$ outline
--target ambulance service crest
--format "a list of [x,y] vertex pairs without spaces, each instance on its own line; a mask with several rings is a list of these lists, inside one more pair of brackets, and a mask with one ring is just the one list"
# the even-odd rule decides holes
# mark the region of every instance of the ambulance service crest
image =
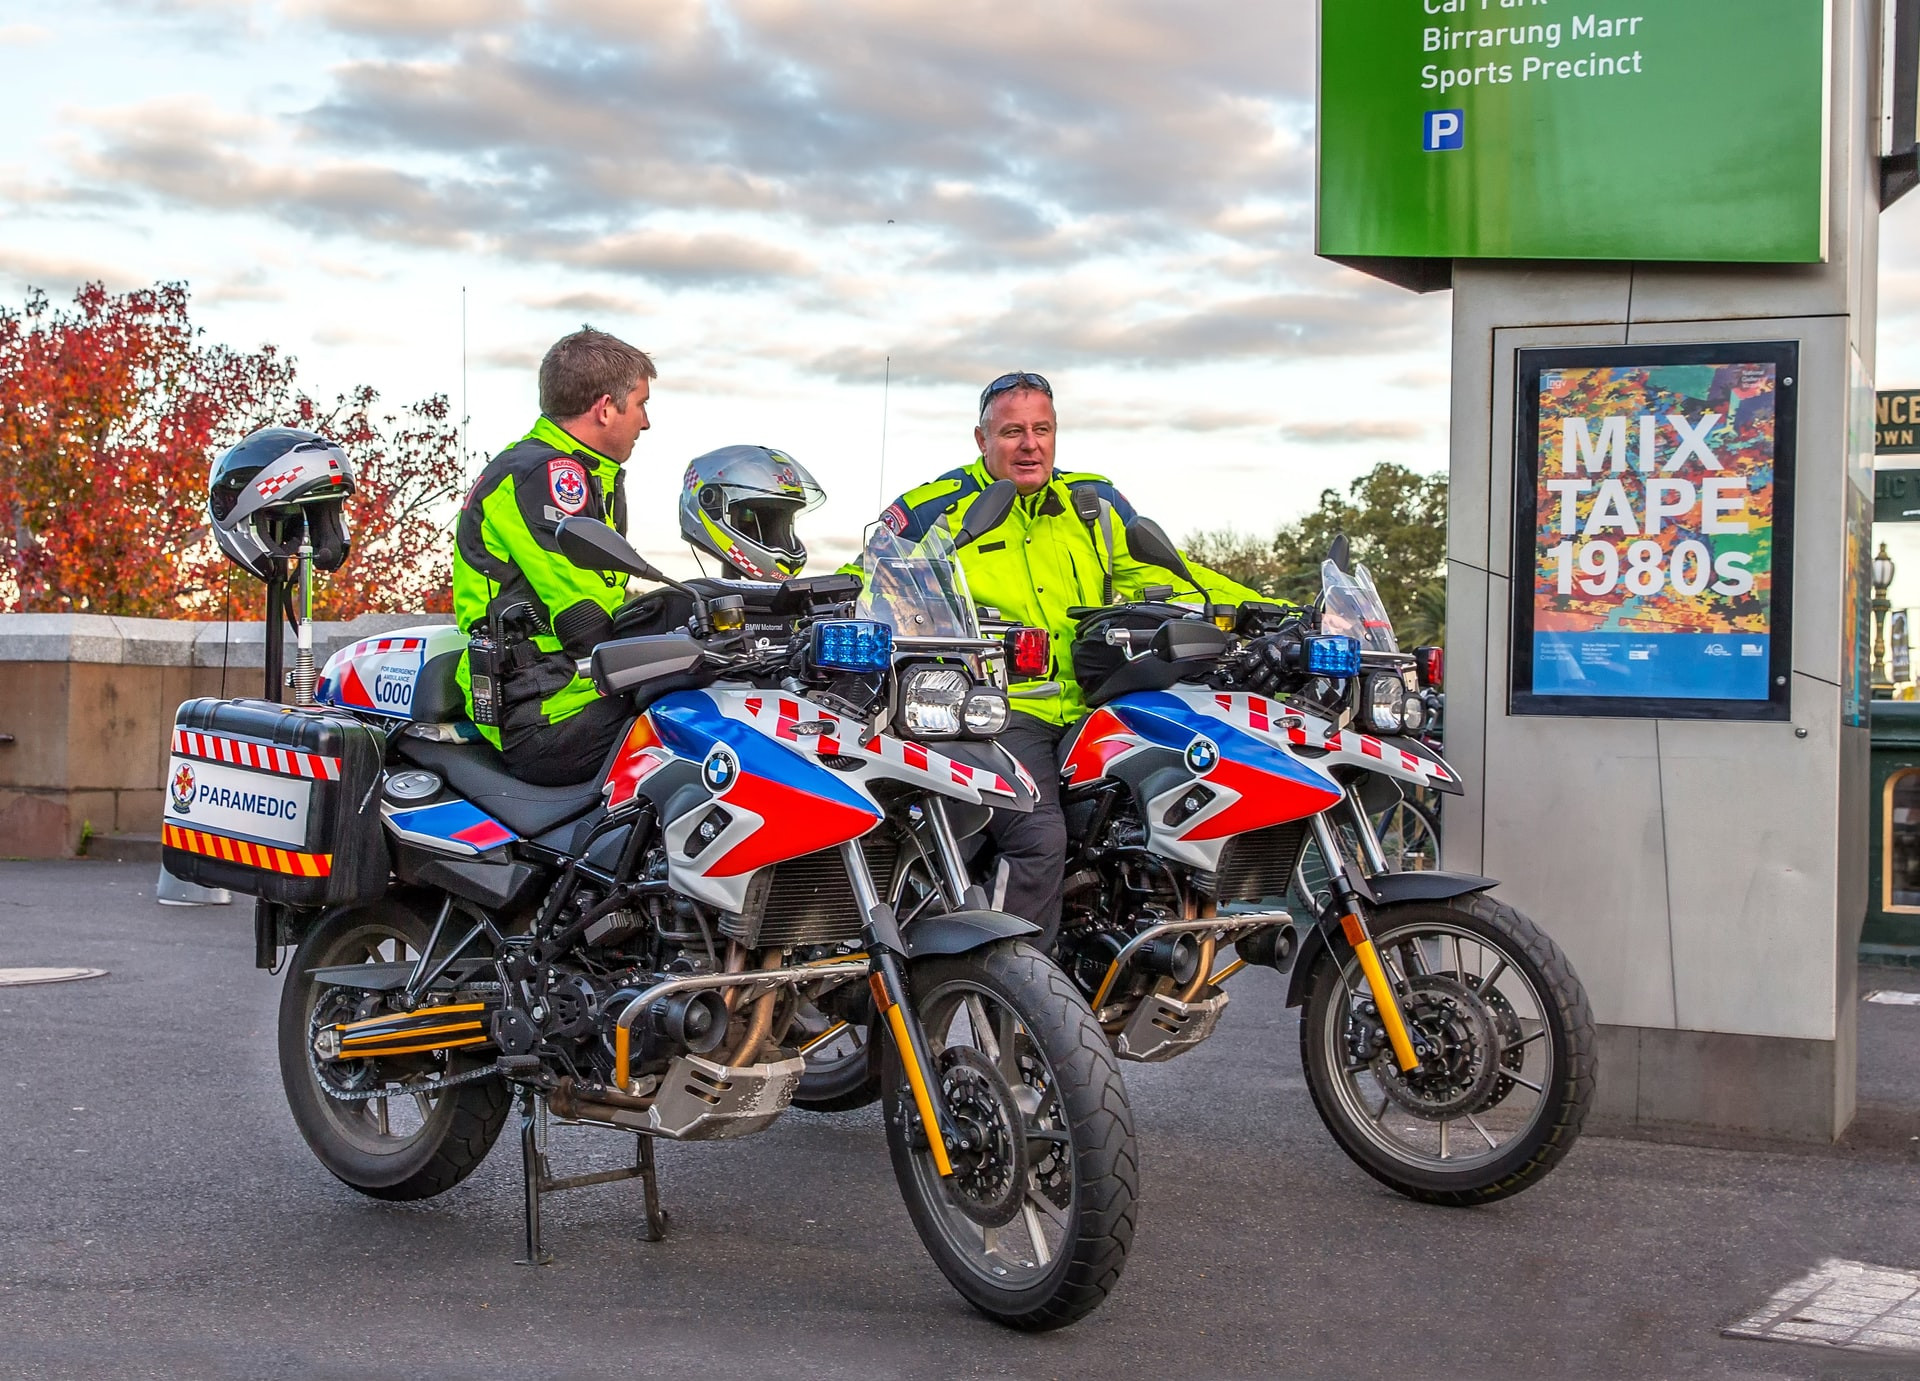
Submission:
[[174,773],[170,785],[172,803],[175,811],[183,815],[189,813],[195,790],[195,774],[191,765],[183,763]]
[[588,490],[586,471],[578,461],[568,458],[560,458],[549,461],[549,480],[551,493],[556,507],[570,516],[579,514],[587,504]]

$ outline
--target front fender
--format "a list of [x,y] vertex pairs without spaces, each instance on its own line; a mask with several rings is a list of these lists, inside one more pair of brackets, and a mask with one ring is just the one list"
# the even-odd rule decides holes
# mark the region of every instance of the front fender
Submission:
[[[1376,905],[1381,907],[1420,901],[1443,901],[1491,889],[1498,881],[1481,876],[1435,870],[1378,874],[1366,880]],[[1304,933],[1289,974],[1285,1005],[1290,1008],[1301,1006],[1307,995],[1307,986],[1320,958],[1331,949],[1330,931],[1338,933],[1339,919],[1332,908]],[[1346,944],[1343,934],[1339,943]]]
[[1002,940],[1040,934],[1040,928],[1031,922],[1007,913],[982,910],[970,910],[944,913],[916,920],[902,929],[909,958],[963,954]]

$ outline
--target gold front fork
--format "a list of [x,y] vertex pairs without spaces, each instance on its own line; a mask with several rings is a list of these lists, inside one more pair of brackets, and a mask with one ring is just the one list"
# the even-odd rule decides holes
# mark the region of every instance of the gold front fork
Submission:
[[1312,829],[1328,869],[1330,884],[1344,913],[1341,917],[1342,932],[1357,957],[1401,1072],[1411,1072],[1421,1065],[1397,997],[1365,921],[1360,897],[1346,871],[1346,860],[1325,813],[1312,817]]

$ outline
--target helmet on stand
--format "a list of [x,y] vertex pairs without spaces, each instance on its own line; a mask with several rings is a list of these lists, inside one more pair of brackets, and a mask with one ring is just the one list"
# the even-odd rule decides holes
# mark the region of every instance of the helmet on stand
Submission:
[[806,564],[807,552],[795,529],[795,518],[825,502],[825,493],[804,468],[784,452],[760,446],[738,445],[717,449],[694,459],[686,469],[679,505],[681,536],[697,549],[711,553],[745,579],[774,581],[799,574]]
[[351,463],[336,443],[310,431],[284,427],[267,427],[256,430],[216,459],[209,476],[207,508],[215,539],[227,558],[257,577],[269,579],[268,559],[296,556],[304,538],[310,539],[316,568],[331,572],[345,561],[349,548],[342,503],[354,490]]

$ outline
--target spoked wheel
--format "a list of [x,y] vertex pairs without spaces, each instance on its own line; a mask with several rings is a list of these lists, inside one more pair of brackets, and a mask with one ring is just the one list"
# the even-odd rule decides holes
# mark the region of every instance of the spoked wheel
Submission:
[[926,959],[912,965],[910,980],[944,1097],[960,1141],[949,1180],[938,1175],[915,1105],[891,1048],[884,1059],[885,1118],[892,1161],[915,1228],[944,1275],[977,1309],[1007,1326],[1039,1331],[1068,1325],[1100,1305],[1120,1275],[1133,1232],[1137,1166],[1131,1115],[1116,1063],[1083,998],[1037,950],[1021,942],[1002,942],[966,955]]
[[324,1062],[314,1053],[314,1039],[324,1027],[372,1014],[371,997],[363,990],[318,983],[306,977],[313,968],[416,959],[429,930],[419,918],[398,904],[386,903],[329,916],[313,929],[294,952],[283,990],[278,1035],[283,1082],[297,1127],[321,1163],[341,1181],[369,1196],[392,1200],[424,1199],[453,1187],[479,1166],[505,1122],[511,1105],[508,1090],[499,1078],[485,1078],[436,1092],[412,1091],[473,1069],[477,1063],[453,1051],[427,1051],[395,1058]]
[[1371,819],[1389,871],[1417,871],[1436,870],[1441,867],[1439,830],[1434,818],[1426,809],[1409,799],[1401,798],[1372,815]]
[[1401,1072],[1355,956],[1325,957],[1313,977],[1300,1028],[1309,1092],[1322,1119],[1347,1154],[1380,1181],[1415,1199],[1452,1206],[1488,1202],[1515,1194],[1547,1174],[1577,1137],[1595,1088],[1594,1032],[1587,997],[1563,954],[1526,916],[1478,893],[1446,902],[1407,904],[1379,909],[1370,921],[1377,947],[1424,1058],[1415,1072]]

